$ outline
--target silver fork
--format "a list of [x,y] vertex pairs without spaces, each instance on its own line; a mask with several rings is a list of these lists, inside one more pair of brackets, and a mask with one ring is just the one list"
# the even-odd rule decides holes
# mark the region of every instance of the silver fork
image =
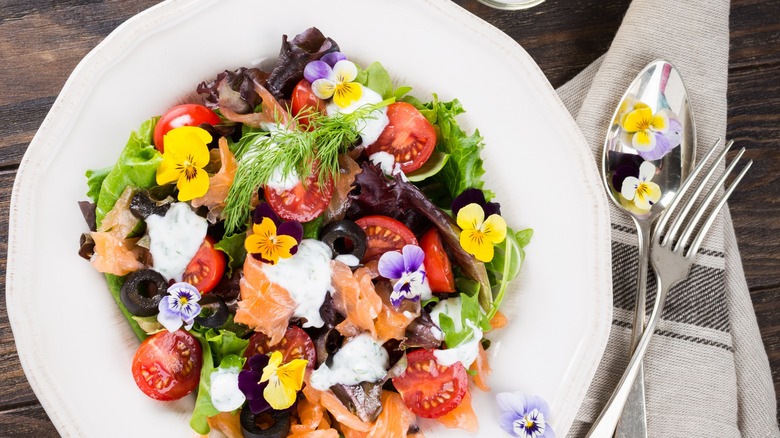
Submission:
[[[626,370],[607,404],[588,433],[586,437],[603,438],[611,438],[641,365],[652,335],[661,315],[668,292],[676,284],[687,277],[694,259],[706,234],[712,226],[718,214],[732,193],[752,164],[752,160],[748,162],[734,180],[714,207],[710,208],[724,182],[744,153],[746,148],[741,149],[723,173],[699,203],[703,192],[733,143],[729,141],[717,159],[709,165],[707,163],[718,148],[720,139],[692,172],[654,227],[650,256],[656,275],[658,290],[652,312],[646,327]],[[709,168],[705,175],[697,185],[698,175]],[[687,220],[694,207],[697,207],[691,219]],[[694,193],[688,195],[692,188]]]

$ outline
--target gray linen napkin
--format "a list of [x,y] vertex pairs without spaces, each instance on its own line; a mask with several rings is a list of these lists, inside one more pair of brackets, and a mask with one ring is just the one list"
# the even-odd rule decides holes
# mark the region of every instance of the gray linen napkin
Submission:
[[[747,288],[729,212],[725,211],[710,232],[692,268],[689,279],[672,290],[645,360],[648,414],[649,437],[780,437],[776,416],[776,402],[770,371]],[[697,157],[702,157],[718,137],[724,137],[726,124],[729,29],[729,0],[696,1],[634,0],[608,52],[568,83],[556,91],[575,118],[599,163],[605,134],[616,105],[634,76],[650,61],[663,58],[676,66],[684,79],[693,105],[698,141]],[[637,268],[637,237],[630,219],[611,204],[614,307],[612,329],[606,351],[586,398],[569,433],[573,437],[584,435],[608,399],[627,363]],[[654,301],[655,282],[651,276],[648,286],[648,310]]]

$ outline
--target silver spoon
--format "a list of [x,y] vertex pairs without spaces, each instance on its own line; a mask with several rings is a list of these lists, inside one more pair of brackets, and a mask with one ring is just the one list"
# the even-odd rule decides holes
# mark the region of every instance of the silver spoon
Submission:
[[[630,352],[630,356],[641,337],[645,325],[646,305],[646,288],[651,224],[669,204],[692,168],[696,146],[695,128],[688,95],[678,71],[668,62],[658,60],[651,63],[640,72],[628,88],[616,110],[605,141],[602,165],[603,182],[612,200],[632,218],[636,226],[639,244],[637,291]],[[618,438],[647,438],[646,413],[643,370],[640,370],[615,433]]]

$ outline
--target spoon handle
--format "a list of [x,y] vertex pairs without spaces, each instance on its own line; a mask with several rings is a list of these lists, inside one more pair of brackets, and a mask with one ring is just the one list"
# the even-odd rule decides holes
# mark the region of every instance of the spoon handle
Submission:
[[[633,353],[644,331],[646,311],[646,291],[649,260],[650,233],[651,220],[643,220],[633,217],[636,226],[638,237],[638,266],[637,289],[631,341],[629,355]],[[647,419],[646,410],[643,366],[641,365],[636,379],[633,385],[615,432],[615,438],[647,438]]]

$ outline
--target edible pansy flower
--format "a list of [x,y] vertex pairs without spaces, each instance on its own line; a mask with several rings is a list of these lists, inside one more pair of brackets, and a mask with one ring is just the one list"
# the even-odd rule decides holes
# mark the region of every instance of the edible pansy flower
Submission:
[[464,207],[469,204],[476,203],[484,210],[485,216],[490,216],[494,214],[500,215],[500,204],[493,202],[487,202],[483,191],[475,188],[471,188],[465,190],[453,200],[451,207],[453,215],[457,217],[458,212]]
[[165,150],[162,156],[162,161],[156,172],[156,180],[159,185],[175,182],[179,191],[178,196],[179,201],[188,201],[202,196],[208,191],[209,183],[209,176],[203,168],[209,163],[210,155],[208,145],[213,137],[205,130],[199,127],[183,126],[171,130],[165,136]]
[[158,306],[159,312],[157,318],[158,322],[164,326],[169,332],[174,332],[183,326],[185,330],[189,330],[193,325],[194,319],[201,311],[201,307],[198,303],[201,296],[196,287],[186,282],[179,282],[170,286],[167,291],[169,295],[162,298]]
[[656,170],[655,165],[649,161],[644,161],[639,167],[638,176],[628,176],[623,179],[620,192],[623,197],[632,203],[641,210],[650,210],[655,203],[661,198],[661,191],[658,184],[651,182]]
[[305,371],[309,360],[303,359],[294,359],[286,363],[282,363],[283,359],[282,353],[278,351],[274,351],[270,356],[268,365],[263,369],[263,373],[261,378],[261,382],[269,382],[263,391],[264,397],[269,404],[274,409],[285,409],[291,406],[295,402],[298,392],[302,387]]
[[256,354],[249,358],[247,363],[248,367],[240,372],[238,376],[238,386],[240,390],[245,396],[252,413],[256,415],[270,409],[271,407],[262,394],[268,385],[268,380],[262,380],[263,370],[269,363],[269,356],[262,354]]
[[[505,220],[498,213],[500,205],[493,203],[485,203],[481,206],[478,202],[472,202],[461,207],[464,200],[460,199],[468,190],[453,201],[453,213],[456,217],[457,224],[462,230],[460,237],[460,243],[464,250],[483,262],[490,262],[494,256],[494,245],[501,243],[506,237],[507,228]],[[484,194],[481,199],[484,203]],[[469,196],[476,195],[472,192]]]
[[523,438],[554,438],[555,435],[549,424],[550,418],[550,413],[548,405],[542,398],[535,396],[528,397],[523,394],[505,392],[497,394],[496,399],[500,409],[499,422],[501,428],[511,436]]
[[278,410],[289,408],[296,401],[297,393],[301,388],[308,360],[304,359],[294,359],[286,363],[282,363],[283,359],[282,352],[275,351],[269,356],[261,354],[256,355],[249,359],[249,369],[243,370],[239,375],[239,388],[247,398],[252,413],[257,414],[271,408]]
[[[354,81],[358,74],[357,65],[345,59],[339,59],[339,55],[329,54],[322,59],[308,63],[304,70],[304,76],[312,85],[312,92],[323,101],[332,97],[335,104],[343,109],[362,97],[362,85]],[[333,65],[325,61],[332,61],[338,59]]]
[[396,307],[400,305],[403,299],[418,301],[422,297],[428,298],[432,292],[426,278],[425,268],[423,263],[425,255],[422,249],[415,245],[405,245],[401,251],[390,251],[383,254],[380,258],[378,264],[379,275],[393,281],[393,291],[390,296],[391,303]]
[[291,258],[297,251],[298,246],[303,236],[303,227],[299,222],[295,221],[282,222],[279,218],[267,204],[262,203],[254,210],[253,217],[252,234],[245,239],[245,250],[265,263],[276,264],[281,258]]
[[641,103],[635,104],[635,109],[627,113],[621,120],[621,128],[631,135],[632,146],[638,151],[650,151],[655,148],[659,138],[664,138],[664,134],[669,130],[669,116],[667,111],[659,111],[654,114],[649,106]]

